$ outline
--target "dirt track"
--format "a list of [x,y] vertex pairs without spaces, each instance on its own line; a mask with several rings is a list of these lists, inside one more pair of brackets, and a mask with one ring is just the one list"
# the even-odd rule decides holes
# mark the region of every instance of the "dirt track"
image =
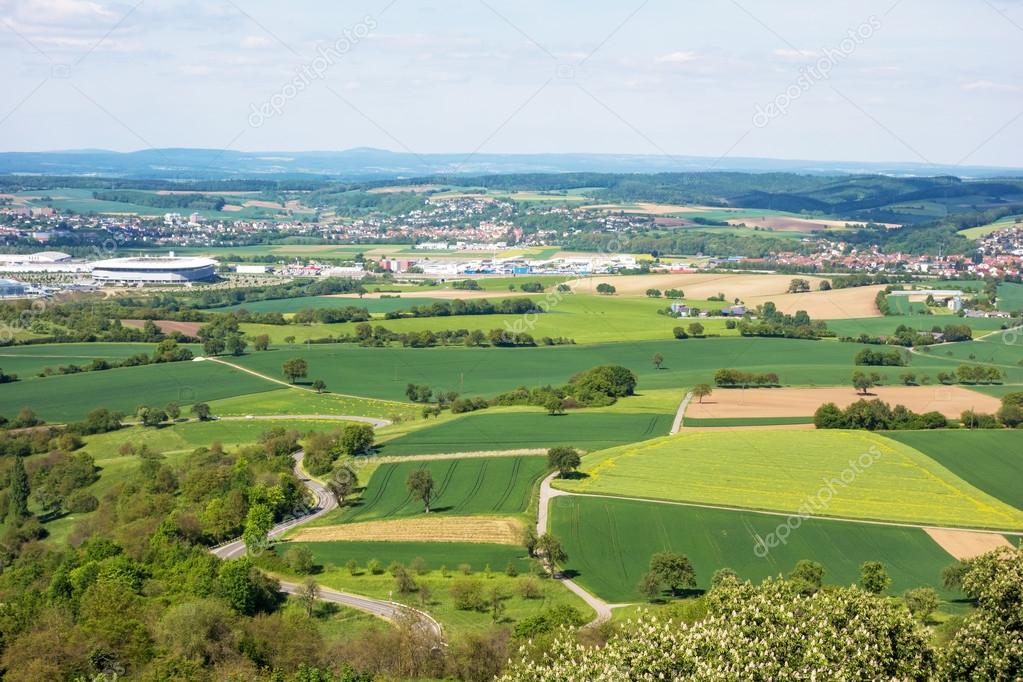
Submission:
[[956,386],[885,386],[871,389],[871,395],[864,396],[850,387],[815,388],[733,389],[717,389],[701,403],[696,401],[690,402],[685,416],[689,418],[711,419],[771,417],[795,417],[812,416],[820,405],[831,401],[843,408],[860,399],[878,398],[892,405],[901,404],[916,412],[938,411],[948,417],[958,417],[964,410],[973,409],[982,412],[994,412],[1000,407],[1000,401],[996,398]]

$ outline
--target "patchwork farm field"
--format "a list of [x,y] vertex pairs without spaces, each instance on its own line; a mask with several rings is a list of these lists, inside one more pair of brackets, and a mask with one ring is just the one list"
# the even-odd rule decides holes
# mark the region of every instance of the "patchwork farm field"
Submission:
[[708,589],[713,572],[724,567],[732,568],[741,578],[756,581],[790,572],[798,560],[811,559],[825,565],[825,584],[850,585],[858,581],[860,564],[869,560],[883,561],[892,579],[890,595],[921,586],[933,586],[947,599],[958,597],[942,589],[940,571],[955,560],[919,529],[807,518],[775,548],[766,548],[760,542],[786,521],[783,517],[748,512],[698,508],[627,500],[562,495],[553,499],[552,531],[562,540],[569,558],[564,567],[575,574],[578,582],[606,600],[619,603],[643,599],[636,587],[647,569],[652,553],[669,550],[687,555],[694,566],[699,589]]
[[0,385],[0,414],[13,416],[24,407],[30,408],[46,421],[57,422],[79,419],[97,406],[132,414],[139,404],[162,406],[173,401],[182,405],[271,390],[278,386],[260,378],[218,363],[208,362],[176,362],[41,378]]
[[814,515],[952,526],[1014,530],[1023,529],[1023,512],[974,487],[926,455],[902,443],[866,431],[752,430],[742,431],[688,433],[610,449],[583,458],[583,479],[555,481],[556,487],[572,492],[612,495],[795,513],[801,509]]
[[316,525],[328,525],[338,521],[351,522],[414,516],[423,514],[423,503],[412,497],[406,486],[406,480],[412,471],[425,468],[431,472],[436,485],[431,505],[431,513],[468,515],[477,514],[516,514],[525,512],[534,483],[547,471],[545,456],[520,456],[416,461],[381,464],[373,473],[359,499],[349,507],[321,519]]
[[611,413],[586,410],[573,410],[564,415],[550,416],[544,411],[488,412],[471,414],[414,430],[382,443],[381,453],[385,455],[406,455],[480,451],[502,449],[546,448],[558,445],[566,445],[589,451],[647,439],[669,432],[673,417],[669,414],[633,413]]
[[1019,509],[1023,509],[1023,430],[998,430],[947,431],[923,432],[891,432],[888,436],[924,453],[969,483],[1000,500]]

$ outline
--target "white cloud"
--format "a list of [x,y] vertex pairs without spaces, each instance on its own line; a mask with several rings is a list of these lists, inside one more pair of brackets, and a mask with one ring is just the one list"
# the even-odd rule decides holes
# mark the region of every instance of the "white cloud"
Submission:
[[272,40],[266,36],[254,35],[248,35],[243,38],[240,43],[240,47],[247,49],[262,49],[270,47],[274,44]]
[[818,55],[817,51],[809,50],[794,49],[786,48],[780,48],[774,50],[772,54],[777,57],[788,59],[805,59],[814,57]]
[[656,57],[655,61],[659,63],[680,63],[692,61],[697,59],[697,54],[692,51],[675,51]]
[[1018,86],[986,80],[979,80],[962,84],[961,88],[966,91],[1008,92],[1016,92],[1020,90]]

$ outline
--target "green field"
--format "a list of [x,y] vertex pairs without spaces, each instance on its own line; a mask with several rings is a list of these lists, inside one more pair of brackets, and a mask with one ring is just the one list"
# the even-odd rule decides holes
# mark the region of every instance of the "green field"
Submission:
[[611,602],[641,601],[637,586],[655,552],[670,550],[686,554],[694,564],[699,588],[708,589],[713,572],[724,567],[732,568],[741,578],[756,581],[790,572],[797,561],[810,558],[826,567],[825,583],[849,586],[858,580],[860,564],[870,559],[884,562],[892,579],[891,595],[918,586],[933,586],[946,598],[955,597],[941,589],[940,571],[955,561],[920,529],[806,518],[776,547],[767,549],[757,541],[785,526],[785,517],[762,514],[623,500],[564,496],[553,499],[552,531],[563,543],[569,558],[565,565],[582,585]]
[[[567,337],[581,344],[619,341],[672,339],[672,329],[677,326],[686,327],[692,321],[676,319],[656,313],[670,304],[664,299],[610,297],[582,294],[566,294],[560,300],[553,297],[543,300],[548,312],[532,315],[475,315],[413,318],[378,321],[387,329],[397,333],[428,330],[480,329],[486,331],[494,329],[528,333],[537,339],[544,337]],[[357,323],[278,326],[277,325],[245,324],[242,329],[249,335],[266,334],[276,343],[282,343],[286,336],[295,336],[298,341],[352,334]],[[736,336],[739,332],[727,329],[723,319],[700,319],[707,335]],[[691,302],[706,309],[719,309],[723,302]],[[335,299],[354,305],[363,305],[355,299]],[[401,307],[407,308],[414,304],[407,301]],[[488,289],[490,280],[480,280]]]
[[997,293],[998,301],[998,307],[999,311],[1016,312],[1023,310],[1023,284],[1004,282],[998,285]]
[[725,427],[804,424],[813,423],[813,419],[810,415],[803,417],[761,417],[739,418],[697,418],[685,417],[682,424],[686,427]]
[[131,443],[136,446],[145,445],[158,452],[177,452],[188,451],[217,442],[229,448],[244,444],[257,442],[263,433],[274,428],[295,430],[303,434],[313,431],[334,431],[343,428],[347,422],[336,420],[275,419],[271,420],[217,420],[204,422],[194,421],[182,422],[158,428],[128,427],[117,431],[91,436],[86,439],[86,450],[95,456],[116,454],[120,444]]
[[969,239],[978,239],[991,233],[1000,230],[1019,225],[1022,217],[1020,216],[1009,216],[988,224],[962,230],[957,233]]
[[517,457],[490,457],[402,462],[381,464],[372,475],[359,499],[351,506],[334,515],[334,519],[349,522],[412,516],[423,514],[423,503],[413,499],[406,486],[406,480],[412,471],[425,468],[431,472],[436,485],[434,496],[431,502],[431,513],[446,513],[462,515],[481,514],[516,514],[525,512],[534,483],[547,471],[546,458],[537,456]]
[[271,389],[260,393],[242,395],[208,402],[214,416],[278,415],[332,415],[339,416],[350,415],[374,417],[399,421],[415,419],[421,415],[421,408],[415,405],[369,398],[361,398],[328,393],[318,394],[310,391],[285,388],[269,384]]
[[[110,361],[121,360],[140,353],[152,356],[157,344],[147,343],[68,343],[13,346],[0,349],[0,365],[6,372],[18,374],[21,379],[30,379],[47,367],[55,370],[61,366],[75,365],[84,366],[96,359],[101,359]],[[201,347],[194,345],[189,345],[195,354],[201,352]]]
[[867,318],[857,318],[842,320],[828,320],[826,325],[840,337],[846,336],[855,337],[865,333],[871,336],[892,335],[898,326],[905,326],[920,330],[931,330],[933,326],[943,327],[949,324],[965,324],[973,330],[975,336],[1002,328],[1009,321],[996,318],[983,318],[963,319],[947,315],[901,315],[894,316]]
[[888,305],[893,313],[901,316],[916,315],[921,314],[928,310],[928,306],[923,302],[916,302],[910,301],[910,297],[906,296],[889,295],[886,298]]
[[615,495],[787,512],[810,509],[815,515],[995,529],[1023,529],[1023,513],[979,490],[917,450],[890,439],[865,431],[772,430],[687,433],[616,448],[584,457],[582,471],[587,478],[555,482],[557,487],[574,492]]
[[665,414],[637,413],[618,414],[585,410],[573,410],[564,415],[550,416],[544,411],[508,411],[492,412],[488,410],[471,414],[414,430],[384,443],[381,452],[386,455],[405,455],[462,452],[499,449],[544,448],[560,445],[566,445],[589,451],[647,439],[665,434],[670,430],[673,416]]
[[[188,208],[164,208],[132,203],[101,200],[93,198],[91,189],[57,188],[43,192],[37,191],[15,193],[18,197],[25,200],[27,205],[37,207],[49,206],[57,210],[85,214],[134,214],[144,216],[162,216],[170,211],[186,215],[196,211],[206,219],[221,219],[240,220],[271,217],[279,214],[284,211],[257,207],[246,207],[238,211],[229,212],[201,209],[197,210]],[[241,197],[225,198],[229,204],[234,200],[246,200]],[[44,195],[51,200],[43,200]]]
[[243,309],[253,313],[278,312],[287,314],[306,309],[332,309],[353,306],[367,309],[371,313],[385,313],[398,310],[406,310],[415,305],[427,305],[444,300],[439,298],[419,297],[404,294],[400,297],[384,298],[345,298],[333,296],[310,296],[249,302],[226,307],[210,309],[209,312],[226,312]]
[[[487,611],[457,610],[452,602],[451,588],[456,582],[469,581],[481,583],[485,597],[496,591],[502,598],[505,608],[503,623],[511,624],[526,617],[541,614],[558,605],[569,605],[578,610],[586,621],[595,615],[586,604],[556,581],[532,578],[527,575],[530,566],[523,548],[504,545],[454,543],[374,542],[332,542],[328,543],[286,543],[277,547],[282,552],[291,546],[306,546],[313,552],[314,560],[326,569],[313,577],[320,585],[367,596],[403,602],[419,608],[424,608],[419,593],[402,596],[394,592],[394,578],[384,570],[393,562],[406,564],[420,557],[432,571],[424,575],[414,575],[415,582],[430,587],[430,604],[425,607],[443,626],[447,635],[477,632],[493,627],[492,615]],[[538,599],[525,599],[519,594],[522,581],[537,581],[539,589]],[[381,573],[373,576],[364,568],[372,558],[380,563]],[[354,577],[343,566],[353,558],[361,568]],[[282,562],[273,562],[267,568],[287,575]],[[504,574],[510,564],[520,575],[513,577]],[[464,564],[470,567],[471,572],[467,577],[458,568]],[[305,576],[288,575],[296,582]]]
[[[564,383],[575,373],[610,361],[628,367],[638,374],[640,390],[671,388],[676,389],[711,380],[717,368],[730,367],[756,372],[777,372],[783,385],[847,385],[854,368],[853,359],[861,344],[783,339],[729,337],[725,338],[652,341],[536,348],[473,348],[455,347],[420,349],[390,348],[366,348],[351,344],[319,344],[276,347],[271,351],[246,355],[231,361],[274,377],[281,377],[281,363],[292,357],[302,357],[308,361],[310,379],[323,378],[331,391],[392,400],[404,400],[406,383],[427,384],[436,391],[455,391],[467,396],[489,396],[521,386],[530,387]],[[911,367],[916,373],[933,375],[956,365],[948,359],[914,354]],[[905,369],[898,367],[881,367],[876,370],[894,383]],[[1006,368],[1009,383],[1023,382],[1023,367]],[[664,366],[658,371],[651,362],[655,353],[664,356]]]
[[893,432],[888,436],[926,454],[957,475],[971,484],[1002,501],[1019,509],[1023,509],[1023,430],[973,430],[971,431]]
[[[947,372],[949,365],[953,368],[961,363],[976,364],[993,364],[1005,371],[1008,376],[1006,383],[1020,383],[1019,370],[1023,361],[1023,333],[1011,331],[995,333],[986,338],[967,342],[944,344],[932,347],[928,352],[928,360],[942,361]],[[916,366],[918,355],[914,355],[912,366]]]
[[162,406],[172,401],[183,405],[270,390],[278,387],[260,378],[217,363],[207,362],[175,362],[33,379],[0,385],[0,414],[11,417],[24,407],[29,407],[45,420],[55,422],[79,419],[95,407],[102,407],[132,414],[140,404]]
[[466,563],[481,572],[488,563],[495,571],[502,571],[510,561],[521,571],[525,572],[529,570],[528,560],[522,547],[498,544],[476,543],[394,542],[351,541],[337,542],[296,542],[288,541],[282,548],[305,547],[311,550],[317,563],[330,571],[332,567],[343,568],[348,561],[354,559],[363,567],[371,559],[377,559],[384,569],[392,562],[407,564],[417,557],[423,559],[430,570],[437,570],[445,566],[453,572],[459,564]]

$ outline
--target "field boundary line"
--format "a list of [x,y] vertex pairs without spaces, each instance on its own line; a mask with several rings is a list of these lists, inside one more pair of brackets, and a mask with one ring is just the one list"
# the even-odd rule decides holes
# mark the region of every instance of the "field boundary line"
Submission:
[[582,493],[553,488],[553,496],[591,497],[680,506],[728,511],[743,512],[782,517],[786,518],[796,516],[803,518],[852,523],[922,529],[931,528],[939,530],[978,532],[1023,537],[1023,530],[1003,530],[992,528],[982,528],[967,526],[943,526],[934,524],[891,521],[820,515],[802,515],[797,512],[785,512],[744,507],[659,499],[655,498],[634,497],[601,493]]

